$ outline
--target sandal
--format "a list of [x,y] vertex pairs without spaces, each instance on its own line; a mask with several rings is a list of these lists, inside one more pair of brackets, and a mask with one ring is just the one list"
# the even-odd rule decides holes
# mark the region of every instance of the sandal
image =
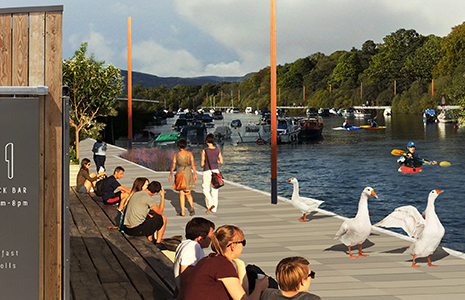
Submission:
[[185,215],[181,213],[178,213],[175,215],[184,217]]
[[196,215],[195,214],[195,210],[192,206],[192,208],[190,208],[190,216]]

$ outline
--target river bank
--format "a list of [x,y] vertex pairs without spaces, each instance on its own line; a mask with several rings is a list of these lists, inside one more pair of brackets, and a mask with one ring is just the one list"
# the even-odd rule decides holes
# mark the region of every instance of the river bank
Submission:
[[[332,127],[339,127],[345,119],[337,117],[324,118],[323,139],[315,143],[278,145],[278,195],[290,199],[293,187],[285,181],[291,177],[299,179],[301,195],[325,201],[320,208],[348,217],[355,215],[360,194],[364,187],[369,186],[373,187],[379,196],[378,200],[370,200],[369,206],[372,223],[376,223],[399,206],[412,205],[422,211],[426,206],[427,195],[433,189],[445,190],[436,200],[436,212],[447,231],[441,245],[460,251],[465,252],[465,220],[461,217],[465,214],[464,199],[462,188],[465,184],[465,154],[463,147],[465,140],[465,129],[454,129],[450,124],[423,124],[421,116],[395,115],[385,119],[381,116],[377,118],[378,124],[388,126],[385,130],[332,131]],[[227,179],[270,193],[270,145],[236,145],[227,142],[221,147],[225,163],[221,169]],[[397,172],[396,157],[390,154],[392,149],[404,149],[410,139],[416,142],[418,155],[428,159],[440,161],[445,160],[451,162],[451,167],[425,166],[424,171],[418,174],[401,174]],[[256,121],[258,116],[241,114],[225,114],[225,120],[214,122],[219,125],[228,125],[233,118],[240,118],[244,123]],[[200,152],[202,147],[192,148],[197,166],[200,162]],[[155,128],[160,131],[171,131],[171,123],[175,121],[170,118],[168,124]],[[362,125],[366,122],[362,119],[351,119],[353,125]]]

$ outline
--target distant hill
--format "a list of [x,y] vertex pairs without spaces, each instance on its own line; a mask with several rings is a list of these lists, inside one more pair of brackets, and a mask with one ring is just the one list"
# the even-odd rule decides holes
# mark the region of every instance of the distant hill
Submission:
[[[216,84],[223,81],[232,82],[238,82],[243,81],[250,77],[253,74],[248,74],[244,76],[240,77],[230,77],[208,76],[186,78],[178,77],[161,77],[154,75],[132,71],[132,80],[133,86],[139,84],[145,88],[152,88],[160,86],[165,84],[169,89],[177,85],[202,85],[208,83]],[[127,70],[121,70],[121,73],[124,78],[125,90],[127,86]]]

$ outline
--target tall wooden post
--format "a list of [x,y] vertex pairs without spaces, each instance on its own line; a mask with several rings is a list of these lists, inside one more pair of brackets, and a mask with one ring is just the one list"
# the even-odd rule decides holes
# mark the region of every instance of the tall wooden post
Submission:
[[434,98],[434,79],[432,79],[432,88],[431,93],[432,91],[431,95],[432,93],[432,98]]
[[363,83],[361,83],[360,90],[360,104],[363,105]]
[[306,98],[305,97],[305,86],[303,86],[303,105],[305,105]]
[[271,45],[270,49],[271,55],[270,67],[271,77],[270,93],[271,97],[271,126],[272,130],[271,147],[271,204],[277,204],[277,120],[276,113],[277,109],[276,104],[276,40],[276,0],[271,0],[271,41]]
[[128,149],[132,149],[132,140],[133,136],[132,121],[132,55],[131,34],[131,17],[128,17]]

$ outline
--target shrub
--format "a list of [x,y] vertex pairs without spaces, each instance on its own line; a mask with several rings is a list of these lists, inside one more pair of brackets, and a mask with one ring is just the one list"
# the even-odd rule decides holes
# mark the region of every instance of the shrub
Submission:
[[172,165],[174,150],[169,149],[162,149],[154,147],[155,148],[136,148],[127,151],[121,154],[122,158],[156,171],[169,171]]
[[71,146],[69,146],[69,154],[70,162],[74,164],[79,164],[79,160],[80,159],[76,158],[76,153],[75,149]]

